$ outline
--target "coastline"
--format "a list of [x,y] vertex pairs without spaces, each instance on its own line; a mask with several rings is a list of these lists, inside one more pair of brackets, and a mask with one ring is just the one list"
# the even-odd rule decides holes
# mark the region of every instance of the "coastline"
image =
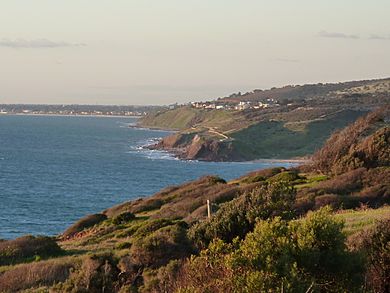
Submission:
[[24,113],[2,113],[1,115],[0,113],[0,117],[3,116],[44,116],[63,117],[87,117],[108,118],[112,117],[123,118],[135,118],[139,119],[143,117],[141,116],[136,116],[116,115],[99,115],[93,114],[89,115],[79,114],[48,114],[50,113],[44,114]]
[[[211,162],[240,163],[280,163],[295,164],[299,165],[307,163],[311,161],[310,159],[300,158],[295,157],[295,158],[286,159],[282,159],[262,158],[250,160],[242,161],[231,160],[227,161],[205,160],[195,160],[198,161]],[[176,158],[180,160],[187,161],[192,161],[189,159],[185,159],[183,156],[183,148],[159,148],[158,145],[163,141],[165,137],[164,137],[157,140],[156,143],[151,143],[153,144],[143,146],[143,148],[148,149],[152,149],[159,150],[167,152],[171,154]],[[136,128],[154,130],[164,131],[168,131],[174,133],[179,133],[180,130],[171,129],[162,127],[153,127],[143,126],[138,123],[129,127]]]

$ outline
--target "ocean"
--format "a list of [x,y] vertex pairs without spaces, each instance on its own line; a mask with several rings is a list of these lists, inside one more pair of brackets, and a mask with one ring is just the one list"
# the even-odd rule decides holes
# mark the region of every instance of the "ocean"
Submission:
[[234,163],[220,163],[177,160],[166,152],[148,150],[141,147],[167,135],[169,131],[161,131],[128,127],[136,123],[138,118],[102,117],[29,116],[25,115],[0,115],[0,239],[11,239],[25,234],[42,235],[58,235],[70,225],[85,215],[98,212],[122,202],[150,195],[169,185],[176,185],[209,174],[214,174],[228,180],[242,175],[250,171],[274,166],[289,165],[286,163],[266,163],[256,162]]

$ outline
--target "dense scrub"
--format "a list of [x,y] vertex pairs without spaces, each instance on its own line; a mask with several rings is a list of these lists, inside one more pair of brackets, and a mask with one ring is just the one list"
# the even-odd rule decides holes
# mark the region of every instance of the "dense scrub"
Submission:
[[255,224],[258,219],[265,219],[277,216],[285,218],[291,218],[291,208],[295,198],[295,190],[283,181],[275,183],[271,183],[245,193],[238,198],[222,205],[212,219],[203,221],[195,225],[190,229],[189,234],[192,240],[199,247],[204,247],[214,239],[219,238],[230,243],[235,237],[243,238],[246,234],[252,230]]
[[[266,220],[261,220],[257,223],[253,232],[247,234],[243,241],[235,240],[230,245],[221,240],[214,240],[207,249],[201,252],[200,256],[192,258],[174,268],[161,269],[156,276],[159,280],[155,285],[152,292],[162,292],[168,288],[168,292],[314,292],[334,292],[359,290],[362,280],[363,265],[357,253],[348,251],[345,242],[345,236],[342,231],[343,223],[332,217],[328,209],[323,209],[315,213],[310,213],[306,218],[296,221],[286,221],[278,217]],[[169,279],[167,277],[167,270],[171,270]]]
[[313,157],[313,169],[324,173],[339,174],[355,169],[359,167],[371,168],[390,165],[390,151],[389,147],[390,139],[390,129],[389,125],[390,113],[390,107],[386,106],[378,110],[369,114],[342,130],[337,132],[331,136],[325,144]]
[[365,274],[366,282],[367,280],[366,286],[373,289],[374,292],[390,292],[390,218],[381,221],[371,229],[363,231],[351,237],[350,244],[352,246],[352,250],[360,251],[364,254],[367,264],[367,269]]

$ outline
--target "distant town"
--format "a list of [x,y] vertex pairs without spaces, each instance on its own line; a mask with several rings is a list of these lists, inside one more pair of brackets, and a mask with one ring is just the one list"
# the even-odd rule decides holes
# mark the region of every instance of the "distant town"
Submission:
[[262,101],[243,101],[229,102],[222,100],[218,100],[202,102],[192,102],[180,104],[177,103],[166,106],[129,106],[107,105],[62,105],[32,104],[0,104],[0,114],[14,114],[37,115],[60,115],[95,116],[143,116],[153,111],[172,109],[188,106],[198,109],[209,109],[237,111],[251,109],[264,109],[268,108],[279,107],[280,105],[279,101],[273,98],[267,98]]
[[271,98],[268,98],[263,101],[258,102],[246,101],[241,101],[237,103],[229,103],[220,101],[202,102],[191,102],[191,106],[198,109],[214,109],[235,110],[258,109],[262,109],[280,106],[279,102],[275,99]]
[[105,105],[51,105],[39,104],[35,105],[29,104],[0,104],[0,114],[8,114],[53,115],[66,115],[89,116],[143,116],[151,111],[162,108],[158,106],[127,106]]

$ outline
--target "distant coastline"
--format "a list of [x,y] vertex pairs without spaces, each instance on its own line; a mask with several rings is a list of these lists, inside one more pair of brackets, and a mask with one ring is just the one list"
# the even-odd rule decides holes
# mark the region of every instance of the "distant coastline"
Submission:
[[60,116],[67,117],[98,117],[107,118],[111,117],[126,118],[135,118],[139,119],[140,118],[144,116],[136,115],[131,116],[129,115],[104,115],[90,114],[92,115],[86,114],[61,114],[55,113],[57,114],[43,113],[0,113],[0,117],[3,116],[51,116],[55,116],[62,117]]

